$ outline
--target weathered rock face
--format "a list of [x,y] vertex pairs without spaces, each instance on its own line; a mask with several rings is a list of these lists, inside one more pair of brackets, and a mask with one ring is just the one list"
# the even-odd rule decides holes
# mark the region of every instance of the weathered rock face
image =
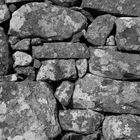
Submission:
[[62,59],[64,60],[50,60],[42,61],[42,65],[39,70],[37,76],[37,80],[49,80],[53,81],[64,80],[69,78],[71,79],[75,79],[77,74],[75,66],[75,60],[73,59],[66,60]]
[[88,27],[88,29],[86,35],[87,40],[94,45],[105,45],[106,40],[111,31],[112,31],[114,23],[115,23],[116,17],[115,17],[111,15],[101,15],[103,16],[99,16],[94,20],[93,21]]
[[117,30],[116,35],[116,42],[119,49],[120,50],[133,51],[131,50],[139,52],[140,48],[140,18],[123,17],[120,18],[119,17],[116,21]]
[[104,118],[102,114],[89,110],[66,110],[64,111],[60,111],[59,114],[59,118],[60,124],[63,130],[74,131],[79,133],[83,133],[88,134],[95,132],[99,127]]
[[104,77],[106,77],[114,79],[119,79],[123,80],[128,79],[139,79],[140,77],[140,55],[134,54],[122,53],[117,51],[113,51],[108,49],[104,50],[100,49],[95,49],[92,47],[90,47],[90,54],[91,56],[89,62],[89,71],[93,74]]
[[1,102],[0,103],[0,120],[1,118],[0,125],[0,138],[2,139],[19,140],[23,139],[27,140],[31,139],[32,140],[48,140],[49,137],[53,137],[59,134],[61,130],[56,117],[56,102],[52,94],[50,87],[43,82],[23,81],[25,82],[1,82],[0,85],[1,92],[0,95]]
[[124,139],[129,140],[127,139],[136,140],[140,140],[140,117],[132,115],[121,115],[117,116],[110,116],[106,117],[103,123],[103,133],[106,140],[111,140]]
[[65,39],[70,38],[73,34],[82,29],[86,22],[86,18],[79,12],[74,11],[67,8],[58,7],[56,6],[52,6],[46,3],[39,3],[36,2],[27,4],[24,5],[12,14],[12,18],[10,21],[10,25],[9,34],[16,34],[17,36],[22,38],[32,36],[37,36],[48,39],[61,40]]
[[109,13],[119,14],[129,16],[139,16],[140,14],[140,8],[139,10],[140,5],[140,1],[138,0],[132,0],[134,1],[130,0],[100,0],[102,1],[96,0],[83,0],[82,3],[81,7],[86,8],[91,8],[96,10],[103,11]]
[[12,74],[8,75],[0,76],[0,82],[1,82],[8,81],[6,82],[10,81],[12,82],[13,81],[17,81],[18,79],[18,75],[16,74]]
[[85,44],[78,43],[74,43],[70,42],[71,43],[63,42],[61,43],[44,43],[43,46],[33,46],[32,49],[32,53],[34,57],[39,59],[42,58],[47,58],[51,59],[56,58],[60,59],[61,58],[89,58],[89,53],[88,49]]
[[88,108],[93,110],[106,112],[121,113],[125,113],[140,114],[140,109],[139,111],[140,103],[140,93],[139,95],[140,88],[140,84],[139,82],[135,82],[121,81],[113,80],[106,78],[104,78],[89,74],[88,74],[83,78],[78,80],[75,86],[75,89],[73,95],[73,108],[77,108],[86,109]]

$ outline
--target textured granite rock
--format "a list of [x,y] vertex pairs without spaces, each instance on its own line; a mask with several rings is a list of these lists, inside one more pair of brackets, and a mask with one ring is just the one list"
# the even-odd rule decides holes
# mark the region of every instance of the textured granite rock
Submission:
[[28,54],[24,52],[18,51],[17,51],[13,54],[14,64],[13,66],[15,67],[18,66],[27,66],[32,62],[32,58],[31,55]]
[[10,45],[14,45],[20,41],[20,39],[16,36],[9,36],[8,40],[10,44]]
[[108,37],[106,41],[106,46],[115,46],[116,45],[115,42],[115,37],[112,35]]
[[88,42],[92,43],[94,45],[105,45],[106,40],[111,31],[112,31],[114,23],[115,23],[116,17],[115,17],[111,15],[107,14],[108,15],[103,15],[99,16],[93,20],[93,21],[88,27],[86,35],[86,40],[87,38]]
[[67,60],[61,59],[63,60],[50,60],[42,61],[42,65],[39,70],[37,74],[37,79],[36,77],[37,82],[39,80],[48,80],[57,81],[66,79],[70,78],[68,79],[75,79],[77,75],[76,69],[75,66],[75,60],[71,59]]
[[105,117],[101,114],[90,110],[63,110],[65,111],[60,111],[59,114],[59,118],[60,124],[63,130],[72,131],[85,134],[89,134],[95,132],[99,127],[104,118]]
[[59,88],[58,86],[54,94],[54,95],[59,102],[64,106],[67,106],[69,103],[71,99],[74,89],[74,83],[68,81],[64,81],[60,84]]
[[8,8],[9,8],[9,11],[13,13],[14,12],[17,10],[17,6],[14,4],[10,4]]
[[6,82],[4,81],[10,82],[14,82],[18,80],[18,75],[16,74],[12,74],[8,75],[0,76],[0,82]]
[[22,38],[33,36],[36,37],[41,37],[47,39],[57,40],[61,40],[69,38],[75,33],[79,31],[85,26],[86,22],[86,18],[79,12],[71,10],[70,9],[57,6],[54,6],[46,3],[40,2],[41,3],[34,2],[33,3],[29,3],[22,6],[16,11],[12,14],[12,17],[10,21],[10,28],[8,33],[11,35],[15,35]]
[[32,38],[31,41],[31,45],[34,46],[41,45],[42,43],[42,39],[40,38]]
[[139,95],[140,87],[140,82],[132,82],[124,81],[112,80],[108,78],[105,78],[97,76],[91,74],[87,74],[84,78],[78,80],[76,83],[72,99],[73,104],[73,108],[83,109],[87,109],[88,108],[93,110],[106,112],[119,113],[125,113],[136,114],[140,114],[140,109],[139,111],[140,103],[140,93]]
[[38,59],[34,59],[33,66],[34,68],[39,69],[41,67],[41,63]]
[[127,16],[139,16],[140,14],[140,8],[139,10],[140,5],[140,1],[138,0],[83,0],[81,6],[83,8],[90,8],[95,10],[102,11],[109,13],[120,14],[122,17],[122,15]]
[[89,53],[88,49],[86,45],[78,42],[79,43],[65,42],[59,42],[57,43],[45,43],[41,46],[34,46],[32,47],[32,51],[33,57],[38,59],[43,58],[50,58],[48,59],[57,58],[89,58]]
[[119,50],[120,50],[133,51],[131,50],[139,52],[140,50],[140,18],[123,17],[116,19],[116,25],[117,29],[116,34],[116,42]]
[[115,51],[108,49],[105,50],[101,49],[95,49],[92,47],[90,47],[90,54],[91,56],[89,62],[89,71],[93,74],[100,76],[106,77],[114,79],[119,79],[123,80],[130,79],[139,79],[140,77],[140,55],[136,54],[123,53],[116,51]]
[[117,51],[117,46],[98,46],[95,48],[100,49],[106,49],[104,50],[108,49],[113,51]]
[[[33,2],[35,0],[5,0],[6,5],[7,4],[16,3],[20,3]],[[45,0],[46,3],[51,3],[49,0]],[[37,3],[37,1],[40,2],[40,0],[36,0]]]
[[56,101],[50,88],[46,83],[42,82],[36,82],[30,81],[26,80],[28,81],[18,82],[2,82],[0,83],[0,87],[1,91],[0,96],[1,101],[0,102],[0,133],[0,139],[17,140],[48,140],[50,136],[51,137],[54,137],[58,135],[61,131],[56,115]]
[[2,27],[0,27],[0,75],[4,75],[7,74],[9,68],[10,62],[9,53],[8,44],[8,40],[6,35]]
[[110,116],[106,117],[103,123],[103,133],[106,140],[116,140],[120,139],[131,140],[140,140],[140,118],[139,116],[129,115],[120,115],[118,116]]

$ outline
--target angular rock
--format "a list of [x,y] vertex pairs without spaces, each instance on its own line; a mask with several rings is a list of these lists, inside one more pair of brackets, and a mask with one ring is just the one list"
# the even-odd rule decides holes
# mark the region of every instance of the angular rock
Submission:
[[14,81],[17,81],[18,79],[18,75],[16,74],[9,74],[11,75],[0,76],[0,82],[8,81],[6,82],[10,81],[8,82],[12,81],[10,82]]
[[72,131],[85,134],[89,134],[95,132],[99,127],[104,118],[102,114],[89,110],[66,110],[64,111],[60,111],[59,114],[59,118],[60,124],[63,130],[70,131]]
[[75,60],[71,59],[67,60],[61,59],[63,60],[50,60],[42,61],[42,65],[39,70],[37,76],[37,80],[50,80],[55,81],[62,80],[70,78],[71,79],[75,79],[77,75],[75,65]]
[[41,3],[34,2],[33,3],[29,3],[24,5],[12,14],[12,18],[10,21],[10,25],[9,34],[12,35],[14,34],[15,35],[21,38],[29,37],[32,36],[37,37],[41,37],[47,39],[57,40],[61,40],[70,38],[73,34],[79,31],[85,26],[86,22],[86,18],[79,12],[71,10],[70,9],[57,6],[54,6],[46,3],[40,2]]
[[27,39],[23,39],[15,44],[16,45],[11,45],[11,48],[14,50],[24,50],[25,51],[30,49],[30,39],[28,37]]
[[43,58],[50,58],[48,59],[57,58],[89,58],[89,52],[87,46],[85,44],[68,42],[69,43],[65,42],[59,42],[57,43],[44,43],[43,46],[34,46],[32,47],[32,51],[33,57],[38,59]]
[[100,49],[106,49],[104,50],[108,49],[113,51],[117,51],[117,46],[98,46],[95,48]]
[[0,23],[1,23],[9,19],[10,17],[10,13],[8,8],[6,4],[0,4]]
[[123,17],[122,18],[118,18],[116,21],[116,25],[117,29],[116,34],[116,42],[119,50],[134,51],[135,51],[139,52],[140,50],[140,18]]
[[140,14],[140,8],[139,10],[140,5],[140,1],[138,0],[132,0],[134,1],[130,0],[83,0],[81,6],[83,8],[88,8],[92,9],[96,11],[96,10],[101,11],[105,11],[103,12],[118,14],[126,16],[139,16]]
[[59,102],[64,106],[67,106],[69,103],[71,99],[74,89],[74,84],[71,82],[67,81],[63,81],[61,84],[56,90],[54,94],[54,95]]
[[40,38],[32,38],[31,41],[31,45],[34,46],[41,45],[42,41],[42,39]]
[[94,45],[105,45],[106,40],[108,36],[112,30],[116,19],[117,18],[111,15],[107,14],[108,15],[103,15],[99,16],[93,20],[93,22],[89,25],[87,30],[86,37],[87,41],[93,44]]
[[140,87],[140,82],[134,82],[124,81],[112,80],[108,78],[105,78],[97,76],[91,74],[87,74],[84,78],[78,80],[76,83],[72,99],[73,104],[73,108],[83,109],[87,109],[88,108],[93,110],[106,112],[119,113],[125,113],[136,114],[140,114],[140,109],[139,111],[140,105],[140,93],[139,95]]
[[2,27],[0,27],[0,75],[6,75],[8,72],[9,67],[10,63],[9,52],[8,45],[8,41],[5,33]]
[[14,45],[20,41],[20,39],[18,37],[14,36],[9,36],[8,42],[9,40],[10,45]]
[[41,67],[41,63],[38,59],[34,59],[33,66],[34,68],[39,69]]
[[115,37],[112,35],[108,37],[106,41],[106,46],[115,46]]
[[91,56],[89,62],[89,69],[90,73],[94,74],[99,76],[106,77],[114,79],[119,79],[123,80],[132,79],[139,79],[140,77],[140,55],[136,54],[122,53],[120,52],[107,49],[105,50],[99,49],[95,49],[92,47],[90,47],[90,54]]
[[115,140],[122,139],[129,140],[127,139],[132,140],[140,140],[140,117],[132,115],[121,115],[117,116],[110,116],[106,117],[103,123],[103,133],[106,140]]
[[18,66],[28,66],[32,61],[32,57],[28,54],[24,52],[18,51],[17,51],[13,54],[14,64],[13,66],[15,67]]
[[0,125],[0,138],[4,139],[13,140],[44,140],[48,140],[50,136],[51,137],[54,137],[60,134],[61,130],[57,119],[56,112],[56,101],[50,88],[46,83],[42,82],[36,82],[30,81],[26,80],[28,81],[18,82],[1,82],[0,84],[1,94],[0,99],[1,97],[0,106],[0,120],[1,118]]
[[79,59],[77,60],[76,61],[76,67],[78,71],[78,75],[80,78],[84,76],[86,74],[88,67],[88,63],[87,59]]

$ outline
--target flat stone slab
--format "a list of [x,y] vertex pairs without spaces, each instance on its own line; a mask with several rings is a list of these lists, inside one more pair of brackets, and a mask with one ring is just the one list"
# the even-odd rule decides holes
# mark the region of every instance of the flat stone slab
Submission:
[[104,118],[105,117],[101,114],[90,110],[64,110],[66,111],[61,111],[59,112],[59,116],[60,124],[63,130],[72,131],[85,134],[89,134],[95,132],[99,127]]
[[107,140],[113,140],[122,139],[129,140],[127,139],[136,140],[140,140],[140,118],[139,116],[129,115],[120,115],[118,116],[110,116],[106,117],[103,123],[103,127],[102,129],[104,137]]
[[73,107],[73,108],[84,109],[91,109],[97,111],[119,113],[139,114],[140,114],[140,108],[139,110],[140,104],[140,96],[139,92],[140,88],[140,82],[132,82],[124,81],[112,80],[108,78],[105,78],[97,76],[91,74],[87,74],[86,76],[76,82],[75,88],[72,99]]
[[100,11],[105,11],[103,12],[118,14],[126,16],[139,16],[140,14],[140,8],[139,10],[140,5],[140,1],[138,0],[99,0],[101,1],[97,0],[83,0],[81,6],[83,8],[90,8]]
[[89,58],[89,52],[87,46],[84,44],[76,42],[78,43],[67,42],[69,43],[65,42],[59,42],[57,43],[45,43],[41,46],[34,46],[32,47],[32,51],[33,57],[38,59],[45,58],[51,58],[49,59],[54,58]]
[[8,33],[11,35],[15,35],[21,38],[29,37],[32,36],[36,37],[40,37],[51,40],[61,40],[70,38],[73,34],[79,31],[85,26],[86,22],[86,18],[79,12],[58,6],[54,6],[47,3],[39,2],[32,2],[34,3],[29,3],[22,6],[12,14],[12,17],[10,21],[10,28]]
[[18,82],[0,82],[0,114],[0,138],[11,140],[24,140],[22,139],[29,140],[48,140],[50,136],[51,137],[54,137],[58,135],[61,131],[56,115],[56,101],[50,88],[46,83],[42,82],[29,81],[27,80],[28,81]]
[[116,33],[116,37],[115,35],[117,45],[119,50],[131,51],[135,51],[140,52],[140,18],[123,17],[116,19],[116,26],[117,28]]
[[68,79],[74,79],[78,76],[77,75],[75,64],[75,60],[74,59],[70,59],[66,60],[64,59],[60,59],[62,60],[48,60],[42,61],[42,65],[39,70],[37,74],[37,79],[36,77],[37,82],[39,80],[47,80],[56,81]]
[[118,51],[114,51],[109,49],[102,50],[104,49],[96,49],[92,47],[90,47],[90,52],[89,69],[90,73],[94,74],[99,76],[106,77],[113,79],[127,80],[130,79],[139,79],[140,77],[140,55],[138,54],[136,54],[122,53]]

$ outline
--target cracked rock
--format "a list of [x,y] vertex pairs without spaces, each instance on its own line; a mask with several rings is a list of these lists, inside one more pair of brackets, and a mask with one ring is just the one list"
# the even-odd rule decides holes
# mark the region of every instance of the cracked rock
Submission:
[[59,118],[60,124],[63,130],[72,131],[84,134],[89,134],[95,132],[99,127],[104,118],[102,114],[89,110],[66,110],[64,111],[60,111],[59,114]]
[[86,18],[79,12],[65,8],[57,6],[54,6],[46,3],[40,2],[41,3],[36,2],[32,2],[32,3],[25,4],[12,14],[12,18],[10,21],[10,25],[9,34],[12,35],[14,34],[15,35],[21,38],[29,37],[32,36],[36,37],[40,37],[53,40],[61,40],[70,38],[73,34],[79,31],[85,26],[86,22]]
[[63,60],[50,60],[42,61],[42,65],[39,70],[37,76],[37,80],[46,80],[57,81],[66,79],[70,78],[68,79],[75,79],[77,75],[75,64],[75,60],[73,59],[66,60],[62,59]]
[[56,115],[56,101],[49,86],[46,83],[42,82],[24,81],[22,82],[2,82],[0,83],[0,87],[1,91],[0,96],[1,101],[0,102],[0,120],[1,118],[0,125],[0,137],[1,139],[16,140],[30,140],[47,140],[50,138],[48,137],[53,137],[57,136],[61,132],[59,124]]

